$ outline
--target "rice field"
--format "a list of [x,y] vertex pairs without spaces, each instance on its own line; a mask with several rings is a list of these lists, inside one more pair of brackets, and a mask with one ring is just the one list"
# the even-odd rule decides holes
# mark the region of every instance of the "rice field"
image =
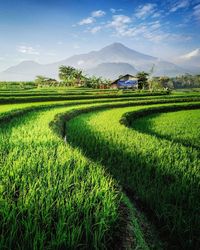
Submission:
[[134,129],[153,135],[157,137],[171,141],[175,143],[180,143],[186,146],[190,146],[198,148],[200,147],[199,143],[200,139],[200,110],[184,110],[182,111],[154,114],[137,120],[133,125]]
[[200,95],[196,93],[176,93],[169,95],[164,93],[132,92],[118,93],[117,91],[81,89],[53,89],[48,89],[5,91],[0,91],[0,205],[0,249],[187,249],[198,249],[199,245],[200,220],[199,215],[200,204],[199,193],[200,164],[199,153]]

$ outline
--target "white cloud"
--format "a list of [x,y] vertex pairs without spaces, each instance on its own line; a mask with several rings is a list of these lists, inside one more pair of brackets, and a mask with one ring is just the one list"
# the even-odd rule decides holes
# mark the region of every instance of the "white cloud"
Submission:
[[153,42],[156,43],[162,42],[167,39],[169,38],[170,34],[168,33],[163,32],[159,30],[160,31],[149,30],[143,34],[144,36],[144,38],[148,39],[148,40]]
[[[135,11],[135,16],[129,16],[121,14],[115,14],[119,10],[112,8],[109,10],[115,15],[112,15],[112,19],[105,23],[101,23],[95,26],[94,25],[87,28],[86,31],[94,34],[98,32],[103,29],[110,32],[111,36],[124,37],[129,37],[134,38],[134,40],[142,41],[143,40],[149,41],[153,43],[167,43],[171,41],[177,42],[183,40],[183,34],[178,34],[168,31],[169,23],[163,23],[162,18],[158,18],[163,14],[164,10],[158,10],[158,9],[156,4],[147,3],[147,4],[139,6]],[[194,7],[194,14],[199,21],[200,19],[200,4]],[[186,35],[185,40],[189,40],[192,38]],[[150,21],[146,22],[146,18],[151,18]],[[182,5],[175,5],[178,7],[186,5],[182,3]],[[90,17],[96,20],[93,16]],[[181,0],[184,2],[187,0]]]
[[115,15],[112,17],[112,21],[109,23],[108,23],[107,27],[109,27],[114,28],[117,33],[123,35],[123,34],[128,27],[128,24],[130,24],[132,20],[131,19],[130,17],[123,15]]
[[193,14],[196,20],[200,21],[200,4],[199,4],[195,6],[193,10],[194,10]]
[[154,29],[159,29],[161,26],[160,22],[158,21],[154,21],[156,22],[150,23],[150,25],[151,29],[156,30]]
[[111,13],[114,13],[112,14],[116,13],[116,9],[112,8],[110,9]]
[[174,41],[178,42],[185,40],[183,41],[187,41],[191,39],[191,37],[184,34],[185,35],[180,34],[176,34],[168,32],[165,32],[161,30],[156,30],[149,28],[143,35],[145,36],[143,37],[155,43],[163,42],[162,43],[166,41]]
[[149,16],[156,13],[156,4],[154,4],[148,3],[144,5],[141,5],[136,9],[135,16],[140,19],[144,19]]
[[153,18],[157,18],[161,16],[162,15],[158,12],[157,12],[153,14],[152,17]]
[[158,20],[153,22],[147,23],[142,23],[138,25],[134,25],[131,18],[127,16],[121,15],[114,15],[113,18],[112,22],[110,22],[107,26],[113,28],[116,35],[124,37],[134,37],[135,39],[139,39],[142,37],[152,41],[152,40],[157,41],[165,38],[167,36],[162,33],[162,35],[160,29],[161,25]]
[[98,11],[93,11],[91,14],[92,17],[101,17],[105,15],[107,13],[102,10],[96,10]]
[[22,46],[17,46],[17,51],[24,54],[35,55],[40,55],[39,51],[38,51],[34,48],[32,46],[28,46],[20,45]]
[[117,12],[120,12],[124,10],[122,9],[120,9],[110,8],[110,12],[114,14]]
[[[145,39],[154,43],[158,43],[168,41],[180,41],[183,39],[183,35],[179,34],[175,34],[168,32],[162,31],[164,30],[160,28],[165,24],[161,24],[159,20],[158,20],[151,22],[143,22],[139,24],[136,24],[132,23],[132,19],[130,17],[121,15],[115,15],[114,17],[113,15],[113,20],[106,26],[112,28],[113,28],[114,34],[115,35],[122,37],[132,37],[137,40]],[[186,37],[187,40],[191,39],[191,37]]]
[[91,28],[90,31],[93,35],[94,34],[101,30],[103,28],[101,26],[98,26]]
[[80,25],[84,25],[91,24],[96,20],[92,17],[87,17],[89,18],[82,19],[78,24]]
[[[96,17],[97,18],[104,16],[106,13],[105,11],[101,10],[95,10],[97,11],[93,11],[90,16],[86,18],[81,20],[78,24],[81,25],[86,25],[94,23],[96,21]],[[71,25],[74,27],[77,25]]]
[[130,37],[140,37],[142,33],[143,34],[145,32],[146,28],[145,26],[140,26],[140,28],[136,27],[132,27],[127,29],[122,32],[124,33],[121,33],[121,35],[127,37],[125,36]]
[[180,9],[187,8],[189,6],[190,2],[189,0],[182,0],[178,1],[171,7],[170,12],[175,12]]

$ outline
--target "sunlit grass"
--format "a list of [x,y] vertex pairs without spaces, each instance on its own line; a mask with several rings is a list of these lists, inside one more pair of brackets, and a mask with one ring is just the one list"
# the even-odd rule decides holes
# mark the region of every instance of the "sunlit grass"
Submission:
[[[118,122],[125,113],[141,110],[148,107],[140,107],[128,107],[90,113],[79,116],[67,123],[67,130],[68,140],[75,146],[80,148],[89,156],[93,159],[100,160],[108,169],[113,176],[120,182],[122,186],[129,187],[146,203],[149,208],[154,210],[159,219],[165,221],[165,224],[171,232],[171,238],[177,238],[177,241],[182,242],[182,247],[190,247],[195,245],[198,239],[199,215],[197,212],[200,208],[199,191],[200,178],[198,166],[200,166],[199,155],[199,151],[194,148],[185,146],[181,143],[168,140],[149,134],[143,132],[141,128],[145,127],[146,118],[140,121],[137,126],[140,130],[134,128],[134,120],[132,129],[126,127]],[[198,131],[198,124],[193,122],[194,131]],[[184,120],[185,116],[184,112],[180,113],[181,119]],[[184,111],[196,113],[198,111]],[[194,138],[198,135],[193,135],[190,139]],[[176,113],[172,113],[175,119]],[[174,131],[172,126],[171,131]],[[170,128],[167,132],[170,133]]]
[[[193,208],[198,209],[199,201],[196,197],[199,178],[197,174],[198,154],[197,150],[173,143],[137,130],[127,128],[119,123],[122,115],[126,112],[162,105],[166,103],[181,102],[198,104],[199,100],[198,95],[157,95],[142,93],[127,93],[119,95],[115,92],[109,91],[92,90],[62,89],[50,89],[23,91],[16,91],[16,96],[9,95],[5,99],[12,100],[13,104],[0,105],[0,204],[0,249],[106,249],[113,246],[113,241],[121,240],[120,230],[122,217],[121,204],[125,203],[130,212],[130,220],[133,228],[134,248],[139,249],[151,249],[151,245],[146,238],[145,233],[136,215],[134,206],[122,195],[121,186],[128,186],[155,211],[158,217],[166,220],[166,226],[173,229],[172,233],[183,226],[188,235],[185,240],[191,239],[191,232],[189,228],[198,216],[195,217]],[[68,128],[66,142],[55,133],[64,128],[59,126],[55,132],[51,125],[56,116],[71,113],[76,110],[77,114],[86,109],[107,109],[106,111],[93,113],[81,116],[71,121]],[[75,100],[64,100],[58,98],[64,94],[71,95]],[[57,101],[45,101],[46,96],[51,99],[52,94],[58,97]],[[67,143],[69,139],[78,148],[74,148]],[[30,91],[29,103],[22,102],[27,102],[26,94]],[[35,96],[44,100],[35,102]],[[21,103],[15,103],[15,99],[19,97]],[[180,206],[184,203],[188,205],[185,209]],[[187,218],[190,210],[191,218]],[[90,99],[86,95],[95,97]],[[6,91],[1,91],[3,96]],[[176,203],[171,204],[171,200]]]

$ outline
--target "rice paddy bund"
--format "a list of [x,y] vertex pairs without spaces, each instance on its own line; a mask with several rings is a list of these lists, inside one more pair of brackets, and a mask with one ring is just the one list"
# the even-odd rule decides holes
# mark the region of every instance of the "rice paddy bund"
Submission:
[[0,249],[138,249],[199,249],[200,220],[199,216],[200,206],[199,190],[200,186],[200,155],[199,151],[200,127],[200,96],[198,92],[174,93],[169,95],[164,92],[151,93],[147,92],[118,92],[114,90],[96,90],[72,88],[50,88],[33,90],[0,90],[0,231]]

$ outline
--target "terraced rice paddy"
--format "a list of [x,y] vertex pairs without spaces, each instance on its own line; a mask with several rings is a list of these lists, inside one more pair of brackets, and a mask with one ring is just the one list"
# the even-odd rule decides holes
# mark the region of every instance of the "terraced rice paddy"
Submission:
[[198,249],[199,245],[200,220],[198,212],[200,208],[199,188],[200,184],[199,153],[200,96],[196,93],[177,94],[167,95],[163,93],[120,93],[109,91],[70,89],[46,89],[31,91],[1,92],[0,121],[0,249]]

